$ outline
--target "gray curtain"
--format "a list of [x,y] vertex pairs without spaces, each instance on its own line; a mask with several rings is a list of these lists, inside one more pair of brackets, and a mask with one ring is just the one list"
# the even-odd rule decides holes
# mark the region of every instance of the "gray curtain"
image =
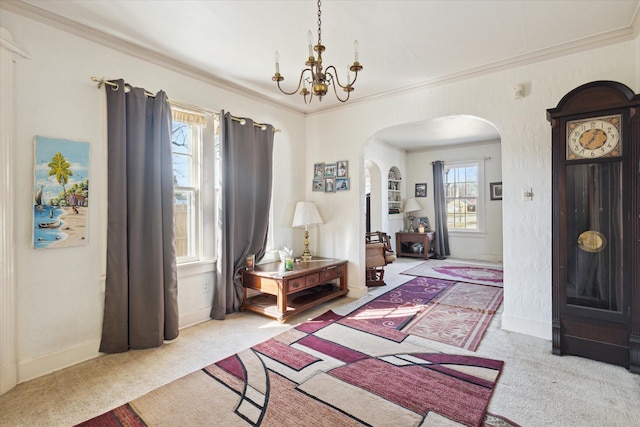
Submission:
[[445,258],[450,255],[446,211],[444,181],[444,161],[437,161],[432,163],[433,171],[434,193],[435,225],[435,245],[434,249],[439,259]]
[[251,119],[243,119],[244,125],[228,113],[223,113],[221,119],[221,136],[220,145],[222,188],[221,206],[219,212],[219,243],[217,273],[210,317],[220,320],[224,319],[225,315],[237,311],[242,303],[243,291],[239,269],[244,268],[246,255],[255,254],[257,261],[264,257],[268,230],[269,212],[272,190],[272,167],[274,134],[272,125],[266,125],[264,129],[255,125]]
[[164,340],[171,340],[178,336],[177,276],[173,220],[173,169],[171,149],[171,113],[166,94],[161,91],[154,97],[148,97],[142,88],[131,88],[126,92],[124,80],[117,80],[118,89],[106,85],[108,124],[108,210],[106,287],[101,352],[113,353],[161,346]]

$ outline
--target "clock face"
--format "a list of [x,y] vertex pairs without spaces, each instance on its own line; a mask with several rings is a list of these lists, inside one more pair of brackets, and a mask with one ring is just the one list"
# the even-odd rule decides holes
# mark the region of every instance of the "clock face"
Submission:
[[617,157],[622,155],[622,148],[620,142],[621,115],[606,116],[572,121],[567,122],[567,153],[566,160],[587,159],[592,159],[606,157]]

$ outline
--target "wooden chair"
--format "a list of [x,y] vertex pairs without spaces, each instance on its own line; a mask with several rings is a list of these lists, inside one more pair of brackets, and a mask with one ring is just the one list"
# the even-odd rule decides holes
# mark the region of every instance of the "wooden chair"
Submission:
[[365,241],[367,244],[376,243],[380,242],[384,244],[385,254],[385,259],[387,264],[391,263],[396,260],[395,253],[392,248],[390,236],[383,232],[377,231],[375,232],[366,233],[365,237]]
[[380,232],[375,232],[371,233],[367,233],[365,237],[366,257],[366,286],[384,286],[384,267],[395,260],[395,253],[391,249],[390,238],[386,233]]

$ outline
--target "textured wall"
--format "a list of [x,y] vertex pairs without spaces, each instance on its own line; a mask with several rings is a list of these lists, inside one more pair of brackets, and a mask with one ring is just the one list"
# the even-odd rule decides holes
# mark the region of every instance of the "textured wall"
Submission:
[[[407,92],[369,101],[355,102],[342,109],[314,114],[307,119],[307,162],[329,153],[334,156],[350,160],[352,176],[362,171],[364,157],[360,149],[374,133],[386,127],[444,116],[464,114],[480,117],[494,124],[501,136],[503,196],[503,243],[505,278],[504,313],[502,319],[503,328],[549,339],[551,335],[551,170],[550,126],[546,119],[546,109],[555,107],[564,94],[582,84],[596,80],[617,80],[637,91],[636,53],[637,47],[635,40],[552,59],[511,69]],[[364,191],[353,185],[352,190],[341,199],[341,208],[348,217],[348,223],[341,222],[340,239],[351,242],[360,240]],[[327,249],[326,255],[331,256],[337,234],[333,232],[324,232],[319,245]],[[328,209],[335,200],[329,195],[314,195],[321,208]],[[512,88],[515,84],[525,84],[525,97],[514,100]],[[522,201],[522,188],[532,188],[535,195],[533,201]],[[362,255],[350,255],[350,261],[362,263]]]

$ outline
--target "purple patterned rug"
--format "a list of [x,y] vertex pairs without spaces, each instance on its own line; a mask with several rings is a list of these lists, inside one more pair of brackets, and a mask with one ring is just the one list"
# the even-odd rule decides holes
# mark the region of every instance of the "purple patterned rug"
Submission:
[[160,387],[112,410],[80,424],[84,427],[124,426],[133,427],[168,425],[249,427],[314,426],[337,426],[352,427],[380,425],[417,426],[494,426],[493,420],[503,421],[486,411],[504,362],[497,360],[467,355],[441,353],[431,348],[427,340],[415,339],[410,342],[394,342],[377,335],[343,326],[335,313],[329,312],[322,316]]
[[418,277],[387,292],[368,302],[338,321],[342,324],[367,332],[374,332],[399,343],[406,335],[400,331],[417,313],[424,309],[425,305],[431,301],[443,291],[453,285],[453,281],[423,277]]
[[465,264],[460,262],[448,261],[429,260],[417,266],[403,272],[401,274],[416,276],[458,281],[477,284],[502,287],[503,283],[503,269],[497,265],[486,266]]

